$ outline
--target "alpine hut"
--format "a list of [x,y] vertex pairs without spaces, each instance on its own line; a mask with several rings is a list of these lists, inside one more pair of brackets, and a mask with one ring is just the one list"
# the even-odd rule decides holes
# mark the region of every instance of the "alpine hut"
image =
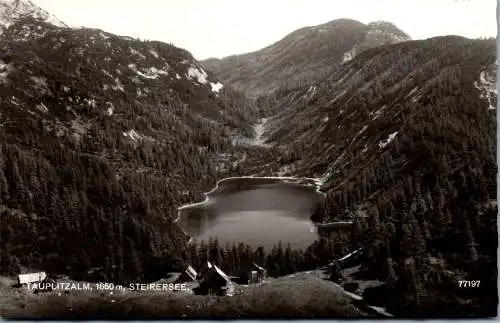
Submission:
[[207,261],[206,265],[202,269],[200,274],[199,285],[196,289],[195,293],[198,294],[207,295],[228,296],[232,296],[234,291],[234,285],[228,276],[220,268],[213,264]]
[[35,272],[37,273],[19,274],[18,277],[18,284],[21,286],[29,284],[38,283],[43,282],[47,277],[46,273],[44,272]]
[[267,272],[264,268],[258,265],[254,262],[248,275],[248,284],[255,284],[260,283],[266,278]]

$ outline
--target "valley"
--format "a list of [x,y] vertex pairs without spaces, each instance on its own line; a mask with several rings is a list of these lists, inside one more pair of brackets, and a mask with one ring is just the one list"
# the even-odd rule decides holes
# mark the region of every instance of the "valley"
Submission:
[[[188,51],[170,44],[121,36],[90,28],[71,28],[28,1],[0,2],[0,16],[15,17],[4,21],[0,41],[0,241],[1,305],[9,304],[0,316],[12,318],[112,318],[219,317],[275,317],[285,311],[292,317],[353,317],[375,315],[366,306],[381,308],[398,318],[495,317],[497,304],[496,149],[496,81],[495,40],[445,36],[414,40],[392,23],[379,21],[366,24],[350,19],[338,19],[325,24],[298,29],[268,47],[247,54],[199,61]],[[83,295],[58,296],[51,292],[37,298],[11,286],[19,273],[43,271],[54,277],[67,276],[73,281],[127,283],[164,281],[169,274],[183,272],[187,266],[202,268],[209,260],[234,279],[247,275],[252,262],[266,268],[269,281],[255,285],[237,284],[237,295],[225,297],[171,294]],[[463,280],[481,280],[479,288],[462,289],[456,282]],[[273,303],[276,295],[286,300],[282,305]],[[166,305],[179,309],[165,312]]]

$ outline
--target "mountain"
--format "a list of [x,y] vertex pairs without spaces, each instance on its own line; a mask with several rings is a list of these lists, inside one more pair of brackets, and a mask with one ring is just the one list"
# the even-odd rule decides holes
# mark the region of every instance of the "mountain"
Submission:
[[[361,250],[355,276],[363,285],[363,299],[400,317],[450,317],[495,316],[498,302],[497,282],[496,121],[496,83],[495,40],[445,36],[412,42],[389,23],[379,22],[366,25],[345,18],[319,27],[304,28],[257,53],[243,55],[233,77],[218,77],[184,49],[160,42],[138,40],[88,28],[75,29],[53,25],[36,15],[24,15],[6,26],[0,40],[0,274],[13,276],[21,272],[42,270],[52,274],[64,274],[77,281],[112,282],[116,284],[159,281],[167,273],[184,269],[187,262],[196,266],[211,260],[234,276],[245,270],[244,264],[257,260],[274,277],[310,271],[332,263],[331,277],[341,278],[338,256]],[[280,243],[268,252],[240,244],[220,247],[217,240],[188,244],[188,238],[176,222],[180,205],[197,201],[221,178],[241,175],[276,175],[315,178],[325,195],[311,218],[318,222],[353,221],[352,229],[324,234],[306,250],[295,250]],[[274,296],[273,286],[236,299],[235,307],[228,309],[217,302],[195,313],[233,313],[262,297]],[[303,295],[311,278],[301,277],[296,289],[287,282],[280,286]],[[258,100],[249,100],[231,86],[242,88],[244,83]],[[459,281],[475,281],[474,287],[462,288]],[[309,299],[296,313],[309,312]],[[152,305],[150,295],[138,296],[143,302]],[[99,307],[81,306],[86,315]],[[355,310],[342,298],[339,303]]]
[[367,48],[409,40],[409,36],[391,23],[382,21],[370,23],[366,25],[358,21],[349,19],[338,19],[321,25],[302,28],[293,32],[274,44],[254,52],[240,55],[234,55],[220,59],[212,58],[201,62],[204,66],[215,73],[223,82],[228,84],[252,97],[269,94],[277,90],[303,83],[310,83],[328,75],[342,64],[348,61]]
[[175,222],[178,205],[198,199],[223,174],[231,175],[244,153],[241,148],[232,145],[232,135],[251,135],[252,112],[243,112],[244,98],[223,85],[210,72],[206,72],[188,51],[160,42],[145,42],[104,32],[96,29],[74,29],[52,25],[34,17],[24,17],[8,27],[0,37],[0,215],[2,219],[0,253],[2,275],[40,269],[55,273],[68,272],[76,278],[120,282],[156,279],[177,264],[186,246],[186,237]]
[[[494,39],[469,39],[457,36],[444,36],[424,40],[404,42],[365,50],[323,80],[311,85],[277,91],[273,96],[260,99],[259,105],[266,105],[271,116],[266,123],[264,134],[272,148],[266,157],[259,157],[267,166],[260,168],[260,174],[273,172],[282,176],[304,176],[321,178],[326,197],[313,216],[318,223],[352,219],[355,224],[346,244],[354,248],[364,246],[360,276],[368,280],[378,279],[387,283],[366,296],[374,303],[401,317],[462,317],[466,315],[495,316],[498,300],[496,286],[497,238],[496,165],[496,69]],[[460,289],[457,280],[481,280],[482,288]]]
[[57,26],[64,27],[68,26],[51,14],[37,6],[30,0],[0,0],[0,35],[4,30],[17,21],[21,21],[25,18],[32,18],[52,24]]

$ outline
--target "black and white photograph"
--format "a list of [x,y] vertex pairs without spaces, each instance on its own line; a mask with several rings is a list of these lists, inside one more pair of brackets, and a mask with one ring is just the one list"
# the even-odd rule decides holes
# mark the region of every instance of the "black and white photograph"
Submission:
[[497,317],[498,300],[497,111],[497,2],[489,0],[0,0],[0,319],[66,321],[226,319],[452,319]]

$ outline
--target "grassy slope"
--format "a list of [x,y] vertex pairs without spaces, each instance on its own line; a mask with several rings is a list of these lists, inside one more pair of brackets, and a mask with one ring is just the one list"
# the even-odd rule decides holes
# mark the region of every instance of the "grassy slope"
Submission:
[[365,316],[351,302],[338,285],[310,275],[292,275],[292,276],[273,279],[269,282],[251,287],[238,286],[236,295],[232,297],[197,296],[183,292],[119,292],[112,295],[95,291],[74,291],[69,294],[60,296],[55,292],[36,294],[18,289],[13,290],[5,280],[1,285],[0,302],[1,314],[2,318],[30,319],[153,319],[158,318],[203,317],[207,318],[250,317],[354,317]]

